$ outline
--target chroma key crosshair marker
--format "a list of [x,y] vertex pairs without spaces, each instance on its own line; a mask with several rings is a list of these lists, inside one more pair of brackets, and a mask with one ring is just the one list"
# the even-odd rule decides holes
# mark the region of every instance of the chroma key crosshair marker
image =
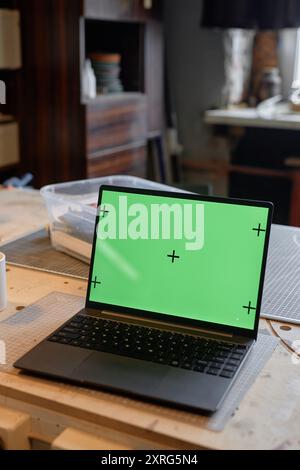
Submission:
[[97,275],[93,281],[91,281],[91,283],[95,289],[97,286],[97,285],[101,285],[101,282],[99,281],[97,281]]
[[259,224],[258,228],[254,228],[251,230],[256,231],[257,231],[257,236],[260,237],[260,233],[262,232],[266,232],[266,230],[261,228],[261,224]]
[[248,316],[251,312],[251,310],[252,310],[256,311],[256,307],[252,307],[251,305],[251,301],[250,300],[248,306],[244,306],[242,307],[248,311]]
[[109,215],[109,211],[106,209],[105,205],[103,208],[101,208],[99,212],[100,216],[100,217],[104,218],[108,213]]
[[180,257],[175,254],[175,250],[173,250],[173,254],[171,255],[166,255],[170,258],[172,258],[172,264],[174,263],[175,259],[180,259]]

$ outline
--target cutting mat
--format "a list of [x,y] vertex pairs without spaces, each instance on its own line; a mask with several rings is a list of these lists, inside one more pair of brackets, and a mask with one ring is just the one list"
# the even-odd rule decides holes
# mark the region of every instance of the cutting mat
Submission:
[[[300,324],[300,228],[272,225],[269,251],[264,288],[261,316],[272,320],[278,320],[290,323]],[[73,277],[86,280],[88,276],[89,269],[87,264],[68,255],[57,251],[52,247],[46,230],[41,230],[33,234],[27,236],[1,247],[1,251],[5,253],[10,264]]]
[[[7,360],[5,366],[0,366],[0,370],[12,374],[18,374],[17,370],[11,365],[19,358],[80,310],[84,305],[84,300],[80,297],[54,292],[32,305],[18,313],[11,311],[11,315],[0,316],[0,338],[6,343]],[[210,417],[202,416],[180,411],[180,420],[191,421],[203,428],[215,431],[222,431],[227,423],[238,407],[241,401],[271,356],[280,340],[266,334],[260,334],[257,342],[236,381],[224,401],[220,410]],[[148,406],[151,410],[156,409],[158,413],[174,415],[168,408],[144,403],[140,405],[144,408]],[[119,396],[113,395],[114,399],[128,407],[132,406],[137,407],[139,402]],[[100,391],[84,389],[82,393],[86,396],[92,394],[94,398],[97,394],[100,398],[113,396]],[[83,390],[75,387],[79,391]]]
[[273,225],[271,232],[269,253],[264,288],[261,316],[272,320],[279,320],[290,323],[300,324],[300,228]]
[[57,274],[65,275],[85,280],[88,278],[89,266],[85,263],[66,254],[57,251],[52,247],[49,236],[46,230],[41,230],[32,234],[10,243],[2,246],[1,251],[6,254],[7,262],[13,265],[30,268]]

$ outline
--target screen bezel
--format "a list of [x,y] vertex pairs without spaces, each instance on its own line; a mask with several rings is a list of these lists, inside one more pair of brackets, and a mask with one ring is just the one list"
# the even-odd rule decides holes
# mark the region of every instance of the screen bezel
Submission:
[[[162,323],[172,323],[181,326],[193,327],[206,330],[217,331],[233,335],[243,336],[256,339],[257,335],[261,308],[262,297],[266,266],[270,234],[273,212],[273,204],[269,202],[205,196],[190,193],[172,192],[114,186],[103,185],[100,189],[97,210],[89,274],[86,301],[86,309],[103,310],[123,313],[140,319],[144,318],[150,320]],[[108,191],[122,193],[149,195],[160,197],[169,197],[175,199],[183,199],[204,202],[209,202],[267,208],[268,210],[268,216],[263,257],[262,263],[255,322],[253,330],[215,323],[196,320],[161,313],[142,310],[121,306],[90,301],[91,280],[95,255],[97,236],[97,227],[99,220],[99,214],[98,210],[101,205],[103,191]]]

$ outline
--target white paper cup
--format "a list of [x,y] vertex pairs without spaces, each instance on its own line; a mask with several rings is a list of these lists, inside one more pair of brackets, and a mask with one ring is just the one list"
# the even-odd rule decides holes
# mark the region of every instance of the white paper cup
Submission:
[[4,254],[0,253],[0,311],[4,310],[7,306],[7,293],[6,274],[6,259]]

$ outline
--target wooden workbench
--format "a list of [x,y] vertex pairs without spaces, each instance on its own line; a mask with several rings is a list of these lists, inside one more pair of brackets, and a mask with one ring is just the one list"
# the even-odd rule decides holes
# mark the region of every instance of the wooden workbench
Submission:
[[[98,393],[58,382],[25,376],[8,374],[0,370],[0,407],[5,407],[5,412],[0,413],[0,439],[2,426],[25,429],[31,441],[19,439],[18,448],[51,446],[55,448],[83,448],[132,449],[145,448],[158,449],[162,448],[189,449],[197,448],[228,449],[275,449],[300,448],[299,424],[300,420],[300,381],[299,374],[300,366],[293,363],[290,341],[300,338],[300,328],[272,322],[262,321],[260,325],[283,339],[257,380],[246,395],[234,417],[230,421],[223,432],[217,433],[200,428],[198,417],[189,413],[172,410],[110,394]],[[86,282],[61,276],[8,266],[8,277],[9,309],[17,311],[54,291],[58,291],[85,297]],[[48,219],[40,201],[39,223],[43,224]],[[0,192],[0,214],[5,212],[1,200],[2,192]],[[30,207],[27,206],[27,220],[30,220]],[[15,422],[15,427],[6,423]],[[4,225],[0,225],[0,236]],[[35,198],[35,210],[38,203]],[[11,447],[17,444],[9,443]]]

